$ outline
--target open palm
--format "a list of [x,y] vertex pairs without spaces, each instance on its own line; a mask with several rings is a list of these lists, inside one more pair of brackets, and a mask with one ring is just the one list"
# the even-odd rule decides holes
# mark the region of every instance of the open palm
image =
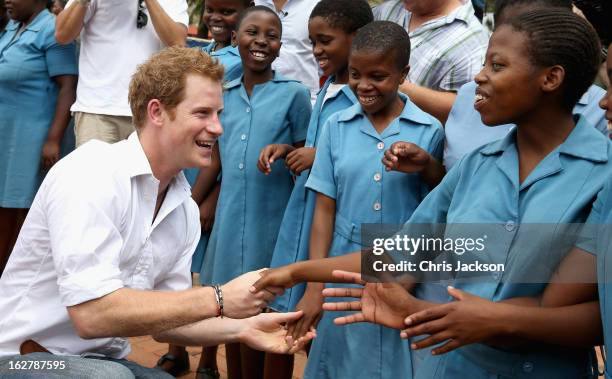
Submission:
[[335,271],[334,276],[341,281],[363,284],[363,288],[328,288],[323,291],[324,297],[351,297],[357,300],[352,301],[325,303],[323,309],[329,311],[356,311],[356,313],[346,316],[336,318],[334,322],[339,325],[361,322],[367,322],[374,323],[397,329],[405,328],[404,319],[410,314],[412,297],[399,283],[367,283],[361,280],[361,274],[339,271]]

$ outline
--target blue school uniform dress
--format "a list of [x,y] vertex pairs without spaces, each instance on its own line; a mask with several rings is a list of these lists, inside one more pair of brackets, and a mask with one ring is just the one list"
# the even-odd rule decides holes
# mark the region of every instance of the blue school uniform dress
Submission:
[[[599,194],[593,205],[593,208],[586,223],[584,240],[578,243],[578,247],[591,254],[595,255],[597,260],[597,271],[598,291],[606,352],[612,341],[612,290],[611,286],[612,282],[612,181],[609,178],[603,189]],[[605,379],[612,379],[612,371],[606,361],[605,372]]]
[[[201,49],[213,57],[218,59],[220,63],[224,65],[224,78],[225,82],[230,82],[240,77],[243,73],[241,59],[237,47],[229,46],[219,50],[213,51],[216,45],[214,41]],[[191,272],[200,273],[201,275],[203,262],[207,244],[210,237],[210,233],[202,233],[201,238],[195,250],[192,260]],[[199,172],[199,168],[185,169],[185,176],[192,187],[194,186]]]
[[21,33],[17,35],[21,23],[14,21],[9,22],[4,32],[0,33],[0,207],[9,208],[29,208],[45,173],[40,166],[42,149],[54,116],[58,93],[58,88],[52,77],[63,75],[77,75],[75,44],[59,45],[55,39],[55,17],[48,11],[43,9]]
[[293,144],[305,140],[311,112],[310,95],[308,89],[297,81],[284,78],[275,73],[272,80],[254,87],[250,99],[240,78],[228,83],[224,98],[225,110],[231,110],[222,113],[221,122],[225,130],[218,142],[220,151],[223,177],[215,217],[215,221],[204,260],[202,283],[224,283],[246,272],[269,266],[283,214],[293,187],[293,179],[283,160],[278,160],[271,165],[272,172],[266,176],[256,167],[261,150],[269,144]]
[[[309,245],[311,225],[315,206],[316,194],[304,187],[310,174],[310,170],[304,170],[297,178],[284,214],[270,267],[279,267],[299,261],[307,260],[309,256]],[[327,80],[317,96],[309,124],[305,147],[316,147],[321,130],[327,119],[333,114],[358,103],[356,97],[347,85],[330,97],[325,99],[329,86],[336,79],[332,76]],[[284,294],[276,298],[269,306],[273,309],[284,312],[293,310],[303,295],[306,285],[303,283],[286,290]]]
[[[336,200],[336,209],[333,239],[328,257],[339,256],[359,250],[361,246],[361,224],[366,223],[383,223],[398,224],[407,219],[429,191],[428,186],[423,183],[419,174],[406,174],[394,171],[386,172],[381,161],[385,152],[395,141],[413,142],[439,159],[443,148],[443,131],[439,122],[418,108],[406,97],[402,96],[405,105],[402,113],[380,134],[376,131],[359,104],[332,115],[323,129],[313,167],[305,187]],[[356,324],[340,327],[333,325],[333,318],[343,316],[344,312],[325,312],[317,328],[317,337],[313,342],[305,372],[305,378],[389,378],[410,377],[411,369],[410,350],[407,341],[400,339],[398,330],[367,323]]]
[[[549,253],[552,239],[542,236],[534,236],[535,224],[553,224],[561,230],[566,225],[585,222],[593,203],[604,182],[612,173],[612,143],[582,117],[564,143],[542,160],[523,182],[519,184],[519,171],[515,129],[502,139],[489,144],[464,156],[419,206],[405,227],[410,228],[411,223],[484,224],[496,229],[494,241],[489,239],[497,248],[490,250],[489,262],[506,264],[504,273],[495,272],[485,279],[470,283],[463,280],[461,276],[450,285],[493,301],[541,294],[549,277],[541,279],[543,283],[513,281],[513,275],[530,272],[539,268],[533,263],[542,258],[542,254]],[[500,349],[481,344],[468,345],[441,356],[435,356],[421,351],[412,353],[416,378],[571,378],[588,377],[592,372],[591,350],[544,346],[533,342],[528,352],[513,348]],[[416,291],[417,297],[432,301],[451,302],[444,286],[431,284],[420,285]]]
[[[477,85],[473,80],[461,87],[452,108],[445,126],[445,136],[444,165],[449,171],[455,163],[468,153],[486,144],[500,139],[506,136],[511,129],[516,126],[512,124],[506,124],[493,127],[487,126],[482,123],[480,113],[474,109],[475,92]],[[604,112],[599,106],[599,102],[605,94],[605,90],[593,84],[580,99],[573,109],[574,115],[584,115],[588,121],[605,135],[609,134]]]

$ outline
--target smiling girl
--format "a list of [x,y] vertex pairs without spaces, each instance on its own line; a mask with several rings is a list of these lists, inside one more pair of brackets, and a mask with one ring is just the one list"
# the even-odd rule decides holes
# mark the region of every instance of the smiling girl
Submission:
[[[257,6],[245,9],[238,22],[235,37],[242,61],[244,75],[227,84],[224,99],[225,110],[220,117],[225,131],[216,147],[220,157],[222,176],[221,188],[213,227],[204,260],[202,278],[203,283],[222,283],[245,272],[269,266],[281,220],[293,186],[291,174],[282,162],[270,163],[271,171],[267,176],[256,169],[261,150],[268,144],[274,144],[281,149],[288,150],[303,146],[311,110],[309,90],[297,81],[283,78],[272,70],[271,65],[278,55],[281,43],[281,23],[276,13],[265,7]],[[246,359],[240,365],[239,350],[246,356],[255,355],[245,346],[237,350],[235,346],[228,346],[229,371],[242,370],[248,376],[261,370],[251,367],[252,360]],[[216,180],[216,175],[210,175],[210,180]]]
[[[314,165],[305,187],[317,192],[310,244],[310,259],[339,256],[361,248],[361,223],[399,223],[409,217],[427,193],[440,179],[440,164],[435,160],[442,155],[443,133],[439,122],[419,109],[406,97],[398,94],[398,88],[408,73],[410,43],[407,33],[402,27],[390,22],[373,22],[360,29],[353,40],[348,65],[348,84],[360,103],[330,117],[322,129]],[[317,337],[311,349],[305,373],[305,378],[389,378],[404,377],[411,372],[410,351],[406,342],[400,340],[398,333],[392,329],[374,325],[352,325],[345,328],[333,327],[331,315],[324,314],[317,328]],[[419,153],[423,160],[413,173],[385,172],[382,160],[385,150],[400,141],[411,141],[403,145]]]

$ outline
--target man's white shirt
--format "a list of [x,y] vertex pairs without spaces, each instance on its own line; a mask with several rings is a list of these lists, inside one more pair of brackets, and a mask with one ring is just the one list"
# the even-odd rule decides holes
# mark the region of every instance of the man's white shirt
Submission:
[[123,287],[146,290],[183,290],[191,287],[190,267],[192,254],[200,238],[199,211],[191,196],[190,187],[182,173],[173,178],[157,217],[153,220],[159,182],[153,175],[149,164],[135,132],[127,140],[111,145],[98,141],[88,142],[56,164],[47,175],[37,194],[0,282],[0,356],[18,354],[19,344],[28,339],[35,340],[53,353],[67,355],[78,355],[89,352],[117,358],[124,358],[130,351],[128,340],[121,338],[80,339],[68,315],[66,307],[99,298]]
[[[136,0],[92,0],[86,12],[81,35],[79,62],[79,76],[76,101],[70,111],[119,116],[132,116],[128,101],[128,93],[129,83],[139,64],[143,63],[152,55],[164,47],[155,30],[150,16],[147,10],[148,20],[147,25],[141,29],[136,28],[138,5]],[[189,20],[186,0],[158,0],[160,5],[171,19],[187,27]],[[76,0],[70,0],[67,5],[68,8]]]

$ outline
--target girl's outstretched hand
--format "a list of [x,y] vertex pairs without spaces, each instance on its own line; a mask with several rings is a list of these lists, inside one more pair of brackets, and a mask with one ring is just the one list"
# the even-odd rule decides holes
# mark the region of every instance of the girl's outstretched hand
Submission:
[[293,146],[285,144],[272,144],[264,147],[261,152],[258,161],[257,166],[260,171],[267,175],[271,172],[271,166],[276,160],[285,158],[287,154],[295,149]]
[[315,156],[316,148],[310,147],[302,147],[294,150],[288,154],[285,159],[287,167],[292,171],[294,175],[299,175],[303,171],[311,168],[314,162]]
[[448,292],[456,301],[429,308],[411,315],[404,320],[408,327],[401,332],[401,338],[409,338],[421,335],[429,335],[429,336],[411,345],[411,349],[421,349],[442,343],[446,341],[443,345],[432,350],[432,354],[437,355],[444,354],[464,345],[482,342],[492,339],[500,335],[503,321],[503,303],[496,303],[448,286]]
[[279,287],[288,288],[292,287],[297,283],[293,277],[292,265],[288,265],[276,268],[263,270],[259,272],[261,277],[252,285],[251,290],[252,293],[256,293],[269,287]]
[[294,342],[306,336],[310,332],[315,330],[322,316],[322,308],[323,298],[322,291],[324,287],[324,283],[308,283],[304,294],[294,310],[303,312],[303,316],[294,322],[287,323],[287,337],[291,337]]
[[431,155],[426,151],[415,144],[401,141],[393,143],[389,149],[385,153],[382,161],[387,171],[391,171],[391,170],[409,173],[421,172],[427,167],[431,160]]
[[337,302],[327,302],[323,304],[323,310],[330,311],[356,311],[356,313],[335,319],[334,324],[341,325],[362,322],[374,323],[393,328],[400,329],[404,327],[404,320],[410,312],[413,296],[403,287],[397,283],[367,283],[361,279],[361,274],[342,271],[333,271],[333,276],[345,282],[361,284],[364,288],[325,288],[322,293],[326,297],[351,297],[356,299],[355,301]]

